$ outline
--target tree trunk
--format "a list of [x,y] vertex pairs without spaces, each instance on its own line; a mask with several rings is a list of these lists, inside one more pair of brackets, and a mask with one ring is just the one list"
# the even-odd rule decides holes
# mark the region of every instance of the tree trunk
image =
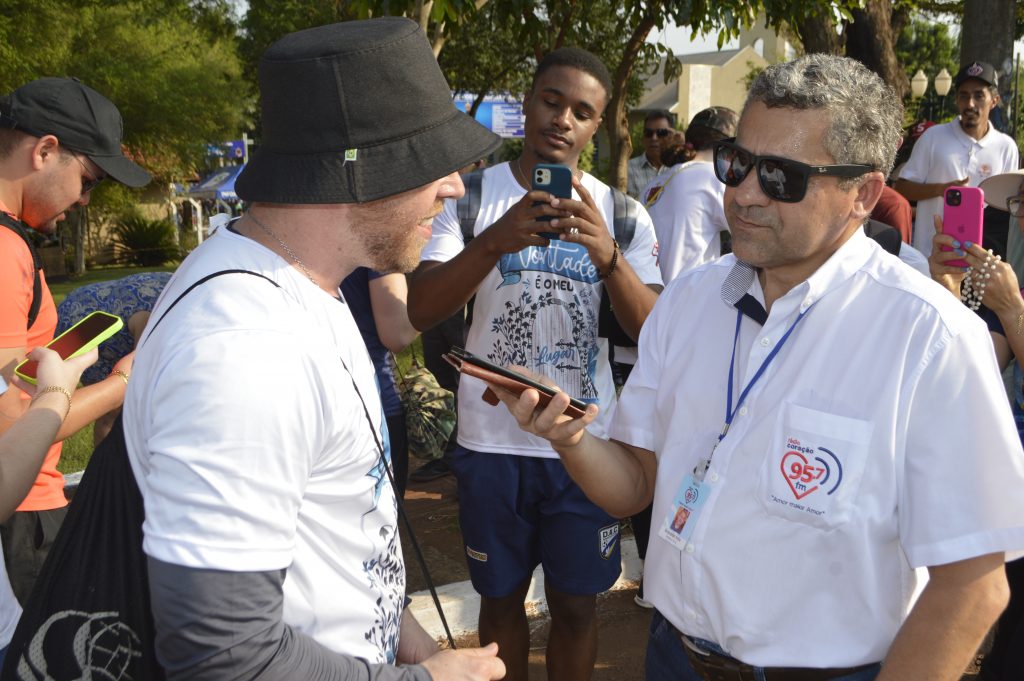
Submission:
[[652,2],[646,14],[642,16],[625,47],[622,60],[613,74],[613,89],[610,100],[604,115],[606,130],[609,138],[610,160],[608,183],[624,192],[627,187],[627,164],[632,152],[632,148],[625,108],[626,104],[626,88],[640,50],[647,36],[655,24],[655,18],[661,12],[660,2]]
[[80,215],[75,222],[74,231],[73,229],[75,254],[74,275],[82,275],[86,273],[85,260],[86,236],[88,225],[88,218],[89,212],[87,206],[81,208]]
[[961,49],[960,60],[962,65],[977,61],[987,62],[993,65],[999,73],[1001,94],[1006,98],[1010,89],[1013,60],[1014,31],[1016,26],[1015,0],[964,0],[964,12],[961,27]]
[[803,45],[805,53],[814,53],[841,54],[842,45],[834,19],[829,11],[823,10],[819,12],[806,15],[804,19],[795,26],[796,31]]
[[897,36],[892,27],[892,8],[890,0],[868,0],[863,9],[852,9],[853,22],[846,27],[846,55],[861,62],[877,74],[894,89],[901,99],[909,93],[909,78],[902,68],[895,52],[895,43]]

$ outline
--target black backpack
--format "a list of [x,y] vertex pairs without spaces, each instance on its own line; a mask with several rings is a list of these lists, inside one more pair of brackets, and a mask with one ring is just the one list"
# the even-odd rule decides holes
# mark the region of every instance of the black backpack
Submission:
[[[474,227],[479,213],[482,191],[483,170],[477,170],[462,176],[466,191],[464,196],[458,199],[456,206],[464,243],[468,244],[473,238]],[[622,251],[627,251],[635,234],[640,205],[636,200],[614,187],[610,187],[614,203],[613,220],[613,234]],[[608,339],[610,344],[622,347],[636,347],[636,341],[623,330],[615,317],[606,288],[603,288],[599,307],[598,324],[598,335]],[[472,300],[469,306],[470,312],[467,316],[467,325],[471,323]]]

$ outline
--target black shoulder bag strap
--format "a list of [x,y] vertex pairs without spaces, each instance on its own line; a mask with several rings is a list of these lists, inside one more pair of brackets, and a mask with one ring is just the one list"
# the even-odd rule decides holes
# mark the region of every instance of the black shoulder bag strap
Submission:
[[27,226],[14,218],[4,211],[0,211],[0,224],[18,234],[23,240],[29,249],[33,262],[34,277],[33,288],[33,296],[27,320],[27,328],[31,328],[38,316],[42,300],[42,285],[40,273],[43,267],[41,259],[29,234]]

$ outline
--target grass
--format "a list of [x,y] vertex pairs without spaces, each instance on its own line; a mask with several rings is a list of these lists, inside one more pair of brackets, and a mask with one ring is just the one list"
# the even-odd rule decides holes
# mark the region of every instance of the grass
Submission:
[[[71,291],[84,285],[117,279],[133,274],[154,271],[174,271],[175,265],[158,267],[134,267],[100,268],[89,270],[84,275],[62,278],[56,281],[47,281],[47,285],[53,296],[55,303],[59,305]],[[84,469],[93,451],[93,424],[89,425],[65,440],[58,468],[62,473],[71,473]]]

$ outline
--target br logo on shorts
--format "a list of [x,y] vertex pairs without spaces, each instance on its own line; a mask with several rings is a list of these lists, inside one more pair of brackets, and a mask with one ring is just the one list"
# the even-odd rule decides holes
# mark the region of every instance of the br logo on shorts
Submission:
[[617,523],[599,529],[599,543],[601,556],[606,560],[610,559],[616,545],[619,535],[619,524]]

